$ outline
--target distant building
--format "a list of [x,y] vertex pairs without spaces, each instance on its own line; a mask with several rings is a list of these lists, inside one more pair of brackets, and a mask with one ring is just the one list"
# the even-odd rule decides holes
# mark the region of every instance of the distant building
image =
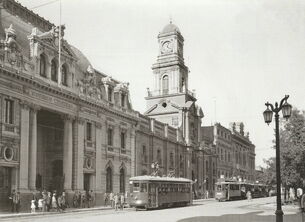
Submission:
[[217,176],[219,179],[222,175],[225,178],[229,178],[234,177],[246,180],[254,181],[255,167],[255,147],[250,140],[248,132],[245,136],[243,123],[232,123],[230,130],[226,128],[219,123],[214,124],[216,125],[202,127],[202,139],[205,141],[212,141],[215,147],[215,151],[217,155]]

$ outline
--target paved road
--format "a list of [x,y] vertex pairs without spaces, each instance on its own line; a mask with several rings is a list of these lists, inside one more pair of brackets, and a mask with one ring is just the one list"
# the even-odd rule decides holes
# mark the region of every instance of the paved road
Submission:
[[[225,202],[209,201],[201,201],[195,202],[193,206],[147,211],[136,211],[132,209],[121,211],[108,210],[87,212],[69,213],[65,213],[53,215],[22,218],[23,217],[6,219],[1,221],[21,221],[30,222],[41,221],[45,222],[54,221],[66,222],[71,221],[79,222],[83,221],[98,222],[119,222],[123,221],[132,222],[181,222],[218,221],[222,222],[239,221],[252,222],[263,221],[274,222],[275,218],[274,214],[275,208],[275,197],[256,199],[250,202],[246,200]],[[286,207],[284,206],[283,208],[285,215],[284,221],[295,222],[301,222],[301,214],[296,214],[297,210],[297,206],[290,206]]]

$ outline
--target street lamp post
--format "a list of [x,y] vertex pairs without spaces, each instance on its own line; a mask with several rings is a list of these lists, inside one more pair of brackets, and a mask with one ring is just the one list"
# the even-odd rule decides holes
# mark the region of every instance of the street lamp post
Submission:
[[283,222],[283,214],[281,202],[281,184],[280,163],[280,154],[279,133],[279,112],[282,110],[283,117],[287,120],[291,115],[292,106],[291,105],[287,103],[288,95],[284,95],[286,96],[281,100],[280,105],[276,102],[274,106],[268,102],[264,104],[268,107],[267,108],[263,113],[264,118],[265,122],[269,125],[272,121],[272,116],[274,112],[275,114],[275,120],[276,142],[276,171],[277,191],[277,208],[275,213],[276,215],[276,222]]

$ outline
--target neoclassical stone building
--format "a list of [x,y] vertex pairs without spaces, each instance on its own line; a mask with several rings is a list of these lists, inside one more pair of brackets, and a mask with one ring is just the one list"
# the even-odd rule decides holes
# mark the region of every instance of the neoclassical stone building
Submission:
[[[13,0],[0,0],[0,132],[0,210],[8,204],[8,196],[14,188],[21,192],[21,207],[29,209],[32,192],[45,189],[61,191],[65,190],[70,202],[74,191],[94,190],[96,205],[102,205],[104,193],[129,191],[128,177],[152,173],[151,163],[156,162],[160,165],[159,175],[172,175],[193,179],[194,197],[201,197],[207,190],[212,195],[217,177],[217,155],[213,140],[203,140],[202,127],[203,110],[196,103],[195,93],[189,90],[188,79],[189,71],[184,62],[183,52],[184,40],[179,28],[171,23],[165,26],[158,36],[159,52],[156,63],[152,66],[154,83],[152,90],[147,91],[147,110],[143,115],[133,109],[130,100],[128,83],[119,81],[95,69],[81,51],[69,44],[64,35],[65,27],[58,27]],[[231,138],[238,144],[231,149],[238,150],[249,145],[254,153],[254,147],[244,136],[233,129]],[[243,161],[239,157],[235,166],[243,166]],[[62,36],[60,55],[59,59],[59,36]],[[252,155],[251,163],[254,164],[254,155]]]
[[101,204],[103,194],[110,191],[123,192],[127,190],[128,180],[131,174],[131,158],[135,145],[135,128],[138,121],[138,113],[132,109],[129,98],[128,84],[114,79],[94,69],[84,55],[64,39],[64,27],[62,27],[61,58],[60,62],[58,57],[59,37],[59,28],[12,0],[2,0],[1,4],[0,43],[0,118],[1,122],[0,141],[0,205],[7,205],[8,196],[12,189],[18,189],[21,193],[21,205],[27,207],[33,191],[44,189],[61,191],[65,189],[70,199],[74,190],[94,190],[96,197],[96,204]]

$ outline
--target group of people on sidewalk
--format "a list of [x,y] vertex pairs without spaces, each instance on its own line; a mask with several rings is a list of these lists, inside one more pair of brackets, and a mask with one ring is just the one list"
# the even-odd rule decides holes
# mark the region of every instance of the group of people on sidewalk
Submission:
[[43,190],[43,191],[36,193],[34,191],[33,196],[31,202],[31,213],[40,212],[59,211],[64,211],[68,206],[69,208],[68,203],[66,199],[66,195],[64,191],[60,194],[56,191],[51,192],[49,191]]
[[127,198],[128,194],[127,191],[124,195],[124,193],[116,193],[110,192],[112,193],[105,193],[104,198],[104,206],[108,206],[108,202],[110,205],[110,206],[116,210],[120,209],[123,210],[126,202],[125,202]]
[[90,192],[87,190],[83,192],[79,191],[75,191],[73,198],[73,207],[76,208],[89,208],[94,206],[95,204],[94,205],[95,196],[93,190],[90,191]]
[[10,196],[9,194],[9,199],[11,206],[11,212],[15,213],[14,212],[18,213],[20,209],[20,194],[19,190],[18,193],[16,190],[12,190],[12,192]]

